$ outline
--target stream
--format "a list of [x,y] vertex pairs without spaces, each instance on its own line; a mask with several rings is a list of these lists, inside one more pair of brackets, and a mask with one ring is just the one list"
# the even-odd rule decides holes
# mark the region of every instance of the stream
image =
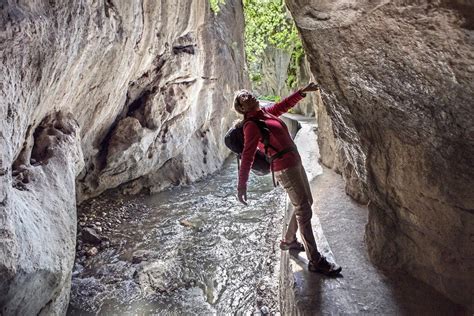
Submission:
[[271,176],[259,177],[251,174],[249,184],[249,206],[243,206],[236,200],[237,172],[235,160],[226,161],[222,170],[192,185],[177,187],[148,196],[127,197],[111,193],[83,203],[78,210],[78,241],[76,261],[73,273],[70,305],[67,315],[130,315],[157,314],[161,315],[192,314],[218,315],[225,314],[262,314],[278,312],[278,274],[280,253],[277,242],[280,236],[285,196],[281,188],[273,189]]

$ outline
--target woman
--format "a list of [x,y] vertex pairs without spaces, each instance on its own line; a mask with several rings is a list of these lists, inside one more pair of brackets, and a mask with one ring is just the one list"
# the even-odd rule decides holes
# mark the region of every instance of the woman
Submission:
[[[317,84],[311,83],[304,88],[297,91],[280,102],[265,108],[260,108],[259,102],[253,94],[246,90],[241,90],[236,93],[234,101],[234,107],[237,112],[244,115],[244,119],[253,118],[264,120],[270,132],[270,144],[278,150],[268,148],[268,156],[272,156],[281,151],[285,152],[282,156],[275,159],[272,163],[272,168],[278,181],[285,189],[294,207],[294,212],[290,220],[285,237],[279,245],[282,250],[294,249],[300,251],[305,250],[309,261],[308,270],[314,272],[320,272],[327,275],[338,275],[342,269],[329,262],[318,252],[311,225],[312,209],[312,197],[307,177],[295,145],[289,134],[287,127],[278,117],[297,104],[308,93],[319,89]],[[254,121],[248,120],[244,126],[244,146],[239,174],[238,193],[238,200],[247,206],[247,182],[257,147],[264,152],[260,130]],[[303,244],[297,241],[296,232],[299,227]]]

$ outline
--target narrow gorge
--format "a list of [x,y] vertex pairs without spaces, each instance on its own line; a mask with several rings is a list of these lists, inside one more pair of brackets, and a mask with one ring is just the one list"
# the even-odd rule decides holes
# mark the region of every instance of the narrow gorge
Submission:
[[[271,178],[251,176],[254,202],[244,209],[235,198],[237,167],[222,139],[239,116],[232,109],[235,90],[252,88],[262,99],[275,101],[311,80],[320,83],[320,92],[307,96],[285,120],[297,136],[316,190],[320,209],[326,199],[323,188],[338,187],[335,172],[342,176],[345,193],[353,199],[354,210],[364,210],[358,218],[358,233],[365,238],[359,250],[370,258],[371,269],[407,275],[428,292],[426,306],[438,300],[458,314],[473,314],[474,304],[474,4],[470,1],[377,1],[273,0],[286,20],[294,20],[293,46],[268,45],[258,59],[250,64],[245,27],[250,24],[248,10],[258,0],[203,0],[147,1],[95,0],[79,1],[6,1],[0,3],[0,96],[0,315],[73,315],[110,313],[163,314],[241,314],[388,313],[397,309],[345,309],[350,300],[314,303],[305,310],[288,285],[299,280],[313,286],[315,281],[292,270],[290,258],[276,245],[284,222],[285,196],[281,188],[272,188]],[[333,230],[349,235],[348,214],[340,222],[318,209],[313,217],[326,227],[329,247]],[[331,289],[345,287],[344,280],[319,280]],[[344,274],[359,270],[340,259]],[[351,300],[363,302],[364,293],[351,293]],[[327,196],[327,201],[342,203],[344,197]],[[334,241],[334,256],[337,261],[338,241]],[[325,286],[315,296],[327,295]],[[406,309],[407,314],[426,309]],[[317,243],[326,239],[322,231]]]

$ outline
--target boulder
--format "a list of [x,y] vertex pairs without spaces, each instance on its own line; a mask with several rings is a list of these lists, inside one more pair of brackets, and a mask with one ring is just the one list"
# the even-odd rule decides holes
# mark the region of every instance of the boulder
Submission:
[[454,301],[474,309],[472,297],[474,292],[474,246],[472,235],[474,228],[474,196],[471,189],[474,176],[474,111],[472,98],[474,94],[474,5],[468,1],[362,1],[286,0],[301,34],[312,73],[322,86],[323,107],[318,109],[320,122],[320,145],[323,162],[340,170],[346,182],[346,192],[361,202],[368,202],[370,212],[366,233],[366,240],[372,260],[384,267],[392,269],[400,268],[434,287]]
[[102,240],[101,236],[99,235],[95,229],[89,227],[85,227],[87,228],[82,229],[82,239],[85,243],[86,242],[93,244],[100,244]]

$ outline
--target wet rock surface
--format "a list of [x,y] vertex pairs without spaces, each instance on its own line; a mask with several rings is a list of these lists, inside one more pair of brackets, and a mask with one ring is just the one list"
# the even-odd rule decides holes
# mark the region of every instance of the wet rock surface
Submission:
[[[231,160],[225,169],[212,177],[192,185],[165,191],[156,195],[124,198],[112,193],[89,201],[80,206],[78,220],[78,243],[72,283],[71,300],[68,315],[79,315],[121,313],[198,314],[216,314],[266,312],[274,314],[279,311],[278,292],[278,272],[279,254],[278,243],[284,197],[280,189],[274,190],[270,177],[251,177],[249,197],[251,201],[249,208],[241,206],[234,196],[237,178],[235,161]],[[84,239],[92,231],[101,240],[100,244]],[[89,254],[92,249],[97,249],[97,253]]]
[[313,75],[321,84],[325,115],[319,115],[321,130],[328,134],[320,136],[322,161],[334,166],[342,173],[346,184],[346,192],[359,201],[369,202],[369,213],[366,238],[371,258],[382,266],[391,269],[401,269],[431,285],[458,303],[468,306],[473,310],[474,277],[473,266],[474,197],[471,184],[474,177],[474,140],[472,136],[474,82],[472,78],[474,63],[473,5],[464,1],[441,2],[419,1],[342,1],[286,0],[300,31]]

